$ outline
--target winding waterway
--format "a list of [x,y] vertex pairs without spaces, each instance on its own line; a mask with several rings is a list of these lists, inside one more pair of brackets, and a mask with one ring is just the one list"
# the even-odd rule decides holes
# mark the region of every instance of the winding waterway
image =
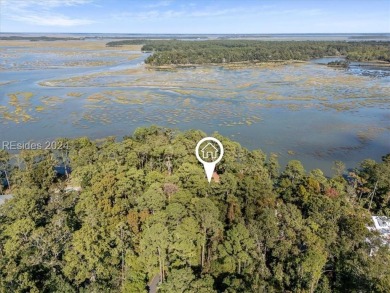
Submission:
[[322,64],[334,59],[329,58],[294,64],[237,67],[209,66],[183,68],[174,70],[161,70],[147,69],[142,62],[148,55],[133,51],[90,50],[77,52],[73,49],[50,49],[3,46],[0,50],[1,57],[0,68],[0,127],[1,141],[42,142],[60,137],[74,137],[85,136],[96,138],[114,135],[120,137],[131,134],[137,127],[155,124],[183,130],[200,128],[210,135],[215,131],[230,137],[250,149],[261,149],[267,153],[274,152],[278,154],[282,165],[292,159],[300,159],[308,170],[320,167],[329,175],[333,161],[341,160],[349,167],[355,167],[357,163],[366,158],[380,159],[382,155],[390,152],[390,68],[354,63],[347,69],[331,68]]

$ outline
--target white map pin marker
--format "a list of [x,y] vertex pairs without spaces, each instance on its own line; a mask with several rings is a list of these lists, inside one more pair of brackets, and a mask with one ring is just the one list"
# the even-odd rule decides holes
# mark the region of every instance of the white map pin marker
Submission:
[[[217,139],[213,137],[207,137],[202,139],[198,142],[198,143],[195,150],[197,159],[203,164],[208,181],[210,183],[216,164],[222,159],[224,152],[223,146],[221,142]],[[199,151],[200,146],[206,141],[210,142],[200,150],[202,153],[202,158]],[[205,159],[211,159],[215,160],[211,162],[207,162],[203,160]],[[214,142],[219,146],[219,150],[218,150],[212,142]]]

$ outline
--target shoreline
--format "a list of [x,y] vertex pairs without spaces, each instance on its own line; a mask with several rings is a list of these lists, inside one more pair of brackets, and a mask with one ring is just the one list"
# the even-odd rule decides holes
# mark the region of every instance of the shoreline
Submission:
[[[248,67],[274,66],[294,64],[305,64],[310,62],[315,59],[310,60],[275,60],[263,62],[254,62],[246,61],[240,62],[222,63],[218,63],[188,64],[177,64],[155,65],[145,64],[145,69],[151,69],[164,70],[186,68],[196,68],[208,66],[220,66],[228,68],[240,68],[245,66]],[[390,62],[379,60],[372,60],[370,61],[349,61],[352,62],[361,63],[354,66],[359,66],[363,67],[367,66],[390,67]],[[343,56],[327,56],[322,58],[337,58],[335,57],[346,58]],[[322,64],[331,67],[342,67],[340,66],[331,66],[327,64]]]
[[309,60],[271,60],[273,61],[259,62],[244,61],[240,62],[220,63],[214,63],[192,64],[193,63],[185,64],[173,64],[159,65],[155,65],[145,64],[145,69],[169,69],[190,68],[195,68],[209,66],[220,66],[230,68],[237,68],[245,66],[255,67],[262,66],[273,66],[293,64],[302,64],[310,62]]
[[[372,66],[374,65],[380,67],[390,67],[390,62],[379,60],[371,61],[350,61],[353,62],[357,62],[357,63],[361,62],[362,64],[358,64],[354,66],[362,66],[360,67],[368,66]],[[363,64],[365,63],[367,63],[368,64]]]

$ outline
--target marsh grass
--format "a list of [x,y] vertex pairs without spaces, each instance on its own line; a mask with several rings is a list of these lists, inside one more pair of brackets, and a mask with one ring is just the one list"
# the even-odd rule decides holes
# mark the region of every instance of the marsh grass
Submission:
[[372,127],[366,128],[368,129],[358,131],[357,135],[356,135],[358,140],[363,144],[365,144],[369,142],[374,140],[379,134],[386,130],[386,128],[382,127],[370,126]]
[[67,96],[74,97],[82,97],[83,95],[83,93],[77,92],[71,92],[67,93]]
[[[43,81],[39,85],[47,87],[93,87],[96,91],[70,90],[64,97],[40,97],[41,104],[25,107],[25,114],[30,115],[35,112],[47,112],[75,97],[80,103],[81,111],[76,111],[72,117],[73,125],[80,128],[89,128],[94,124],[107,124],[128,121],[133,124],[142,122],[174,125],[199,121],[204,124],[231,127],[249,127],[262,121],[262,113],[270,108],[283,108],[293,112],[308,109],[315,111],[330,111],[345,112],[357,111],[361,108],[379,107],[384,110],[389,108],[389,87],[384,86],[381,82],[361,76],[355,76],[306,62],[300,63],[277,62],[272,64],[231,64],[227,66],[204,66],[153,68],[149,66],[140,66],[123,70],[98,72]],[[0,109],[0,113],[10,119],[14,119],[14,115],[21,115],[20,106],[17,110],[9,111],[9,107],[20,103],[20,99],[27,101],[33,97],[21,95],[18,97],[9,97],[11,104]],[[106,49],[89,53],[95,56],[113,56],[125,54],[126,51]],[[132,54],[125,58],[137,58],[137,54]],[[65,49],[65,55],[71,52]],[[115,89],[106,90],[107,86]],[[364,134],[359,134],[363,140]]]
[[35,95],[31,92],[17,92],[8,94],[8,107],[4,106],[0,107],[0,114],[3,119],[15,122],[16,123],[32,121],[34,119],[32,115],[32,105],[30,99]]

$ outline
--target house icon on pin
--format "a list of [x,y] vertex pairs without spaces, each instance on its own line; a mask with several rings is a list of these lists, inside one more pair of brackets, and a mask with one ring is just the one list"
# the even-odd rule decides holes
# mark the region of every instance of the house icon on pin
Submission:
[[212,143],[208,143],[206,146],[201,149],[203,159],[210,159],[214,160],[217,159],[218,155],[218,150]]

